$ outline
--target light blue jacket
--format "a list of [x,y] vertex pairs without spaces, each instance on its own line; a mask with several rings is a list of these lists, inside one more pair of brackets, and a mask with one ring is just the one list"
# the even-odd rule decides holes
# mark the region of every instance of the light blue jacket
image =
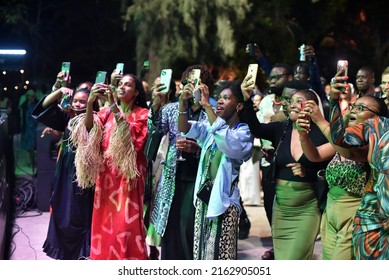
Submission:
[[239,214],[241,211],[239,189],[236,187],[230,197],[231,184],[239,174],[239,168],[242,163],[250,158],[252,153],[253,139],[247,124],[241,123],[232,129],[227,125],[224,119],[218,117],[213,124],[190,121],[191,127],[187,134],[182,135],[186,137],[196,139],[198,144],[202,148],[195,186],[193,201],[195,205],[197,197],[196,194],[200,186],[203,173],[204,173],[205,155],[208,148],[215,142],[218,148],[222,153],[222,156],[213,187],[208,207],[207,218],[211,219],[215,219],[220,215],[224,213],[231,204],[235,205],[239,210]]

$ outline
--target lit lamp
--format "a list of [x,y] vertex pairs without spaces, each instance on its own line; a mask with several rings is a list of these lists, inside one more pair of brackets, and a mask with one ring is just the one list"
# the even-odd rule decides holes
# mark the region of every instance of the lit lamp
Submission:
[[0,49],[0,55],[24,55],[26,54],[26,50],[20,49],[10,50],[12,49]]

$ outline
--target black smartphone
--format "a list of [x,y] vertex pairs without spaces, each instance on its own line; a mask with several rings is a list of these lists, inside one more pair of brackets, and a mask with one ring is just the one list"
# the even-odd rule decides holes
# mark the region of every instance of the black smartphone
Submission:
[[98,71],[96,75],[95,84],[100,83],[106,83],[107,72],[105,71]]
[[249,52],[249,56],[251,57],[255,57],[255,44],[253,43],[249,43],[248,46]]

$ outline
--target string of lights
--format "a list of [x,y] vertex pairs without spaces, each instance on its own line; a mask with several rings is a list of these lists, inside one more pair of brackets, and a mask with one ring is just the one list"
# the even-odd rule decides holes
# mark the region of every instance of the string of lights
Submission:
[[25,54],[26,56],[26,51],[22,49],[0,49],[0,71],[1,69],[0,86],[1,84],[0,91],[3,92],[9,92],[21,90],[27,90],[30,83],[30,81],[25,78],[24,59]]

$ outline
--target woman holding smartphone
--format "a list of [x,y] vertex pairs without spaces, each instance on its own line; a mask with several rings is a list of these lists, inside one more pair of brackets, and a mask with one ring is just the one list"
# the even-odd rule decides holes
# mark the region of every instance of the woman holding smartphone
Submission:
[[[250,87],[249,76],[247,76],[242,83],[245,101],[245,107],[242,113],[242,121],[247,123],[254,137],[270,140],[276,148],[274,178],[268,178],[268,180],[274,179],[276,186],[276,197],[274,204],[272,223],[272,232],[275,260],[297,260],[312,259],[315,242],[319,230],[321,215],[314,187],[317,180],[317,171],[325,167],[327,163],[332,157],[334,153],[323,156],[320,162],[311,162],[303,153],[296,124],[299,115],[304,109],[304,105],[308,101],[319,103],[316,93],[311,90],[298,90],[287,101],[289,119],[285,122],[274,122],[266,124],[260,123],[256,117],[250,97],[252,91]],[[313,125],[310,132],[315,146],[320,147],[328,142],[317,127]]]
[[[76,120],[75,129],[72,135],[72,141],[78,147],[76,155],[77,179],[81,187],[95,181],[96,186],[92,222],[91,245],[91,259],[107,260],[116,259],[148,259],[145,237],[145,229],[143,217],[143,201],[146,172],[146,158],[143,152],[147,136],[147,128],[148,110],[146,102],[146,96],[141,82],[135,75],[129,74],[122,75],[111,75],[111,85],[100,83],[93,85],[86,107],[86,115]],[[110,106],[102,109],[94,115],[92,105],[102,93],[107,95]],[[115,88],[117,78],[121,78]]]
[[[343,148],[329,143],[326,148],[320,150],[311,144],[311,138],[308,132],[310,128],[310,124],[306,119],[307,114],[316,125],[317,125],[328,140],[331,141],[330,124],[319,111],[314,103],[310,101],[306,104],[306,110],[300,116],[297,122],[299,127],[304,128],[299,131],[301,140],[301,145],[306,156],[313,161],[319,159],[324,150],[330,150],[337,152],[327,167],[325,175],[329,186],[329,190],[326,202],[326,207],[323,213],[321,224],[321,233],[323,260],[350,260],[355,259],[352,237],[353,221],[357,210],[360,206],[366,184],[371,173],[369,165],[366,161],[368,146],[366,145],[361,148],[352,150]],[[343,118],[348,127],[352,127],[360,124],[371,118],[387,115],[387,109],[383,100],[373,96],[365,95],[349,105],[349,109]],[[364,109],[365,105],[370,110]],[[356,160],[347,159],[351,157]],[[342,87],[346,87],[345,83]]]
[[[344,86],[343,82],[346,78],[336,76],[331,84],[331,97],[330,101],[331,111],[331,137],[334,144],[349,149],[357,147],[368,146],[367,160],[371,168],[371,174],[365,188],[365,192],[360,205],[356,213],[354,220],[352,239],[356,259],[367,260],[385,260],[389,259],[389,201],[388,148],[388,133],[389,128],[388,113],[384,108],[384,104],[381,106],[384,113],[383,116],[375,116],[352,127],[346,127],[339,104],[339,97]],[[357,109],[363,112],[377,112],[378,108],[371,107],[366,104],[360,103]],[[348,158],[354,159],[353,153]]]
[[[155,231],[161,238],[161,260],[193,260],[193,249],[194,229],[195,209],[193,205],[193,195],[199,160],[200,147],[194,139],[181,137],[183,138],[179,139],[181,134],[178,130],[179,106],[179,102],[170,102],[163,107],[161,101],[166,98],[165,94],[161,93],[157,84],[153,92],[154,96],[152,108],[156,123],[158,127],[164,134],[169,135],[169,143],[163,168],[160,180],[156,189],[155,199],[151,206],[151,223],[155,227]],[[212,75],[204,65],[191,65],[182,73],[180,88],[178,94],[182,93],[184,86],[191,82],[191,78],[194,70],[200,71],[200,78],[203,84],[206,84],[210,89],[215,84]],[[188,100],[186,113],[188,120],[203,122],[207,122],[207,117],[204,109],[199,102],[194,102],[194,99]],[[179,161],[180,155],[186,160]]]
[[237,258],[238,220],[242,209],[240,205],[240,196],[237,182],[239,174],[239,166],[251,157],[253,140],[247,124],[241,122],[239,115],[243,107],[243,97],[239,82],[228,81],[221,86],[215,113],[209,101],[209,90],[207,86],[200,84],[199,88],[201,92],[201,104],[204,108],[209,122],[188,121],[187,111],[188,101],[193,96],[194,88],[193,84],[186,84],[179,99],[179,106],[178,129],[187,137],[195,139],[201,148],[200,160],[196,178],[193,199],[193,203],[196,209],[195,214],[194,239],[194,259],[201,260],[233,260]]
[[[47,237],[43,245],[43,251],[50,257],[54,259],[69,260],[85,259],[89,258],[91,241],[91,224],[94,194],[94,184],[80,187],[74,179],[76,175],[75,164],[75,159],[76,147],[70,144],[69,139],[71,132],[74,128],[72,121],[75,117],[85,113],[87,101],[89,96],[89,91],[85,89],[79,89],[74,94],[72,89],[64,87],[60,87],[41,100],[33,110],[32,115],[37,121],[43,123],[48,127],[44,132],[41,137],[45,136],[46,133],[53,134],[63,133],[59,148],[59,153],[56,166],[54,180],[50,202],[51,212]],[[69,106],[66,111],[60,107],[61,99],[70,100]],[[63,73],[60,72],[57,77],[56,84],[61,84],[63,80]],[[93,103],[94,110],[98,110],[97,103]]]

